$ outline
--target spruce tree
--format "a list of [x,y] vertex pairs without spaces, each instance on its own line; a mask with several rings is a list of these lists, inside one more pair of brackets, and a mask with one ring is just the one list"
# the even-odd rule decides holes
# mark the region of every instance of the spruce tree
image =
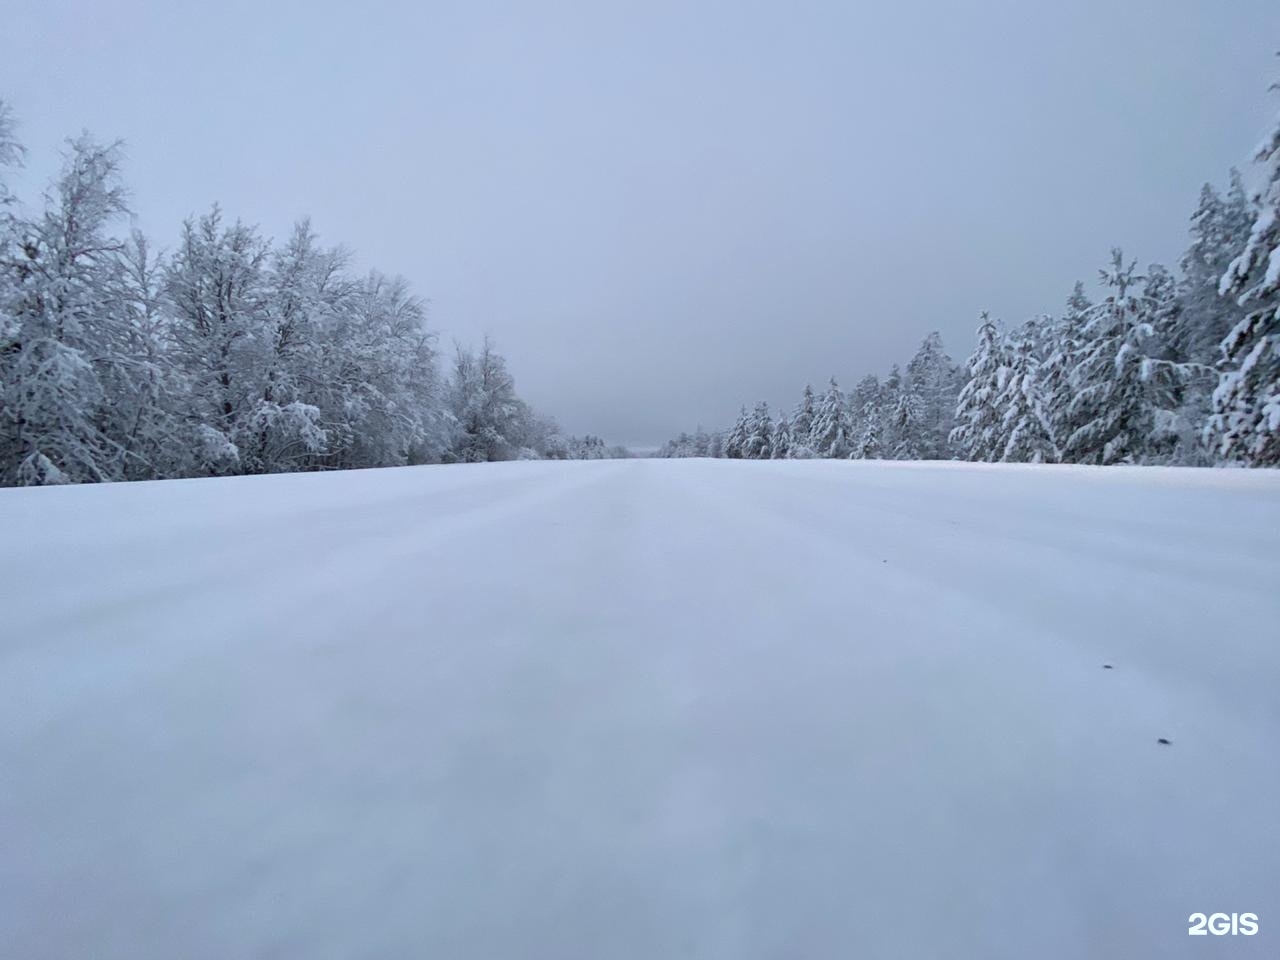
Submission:
[[918,399],[919,413],[918,421],[914,427],[915,435],[912,453],[918,459],[944,459],[947,455],[947,438],[952,426],[959,384],[955,372],[955,365],[945,351],[940,334],[935,330],[927,336],[906,368],[906,379]]
[[881,388],[878,378],[873,375],[867,375],[860,380],[851,392],[848,398],[850,433],[853,443],[851,455],[856,458],[860,456],[861,442],[867,426],[867,418],[870,408],[879,404]]
[[861,415],[861,431],[855,451],[851,456],[855,456],[860,459],[880,459],[882,455],[882,417],[878,398],[871,398],[864,405]]
[[1180,312],[1170,344],[1176,359],[1214,365],[1220,358],[1219,345],[1246,313],[1232,297],[1219,295],[1219,283],[1234,259],[1245,248],[1252,220],[1249,205],[1239,172],[1233,169],[1230,175],[1230,186],[1225,199],[1207,182],[1202,188],[1197,208],[1191,219],[1191,244],[1180,262],[1181,274],[1177,290]]
[[724,447],[724,457],[732,459],[742,459],[745,455],[744,450],[750,434],[750,418],[744,404],[740,409],[739,417],[725,438]]
[[950,435],[950,441],[958,456],[965,460],[995,462],[1003,454],[1003,414],[998,401],[1003,394],[1008,374],[1008,366],[1003,338],[985,310],[980,316],[976,346],[966,366],[969,378],[958,396],[955,418],[956,424]]
[[1038,326],[1032,321],[1009,338],[1008,365],[1004,388],[996,400],[996,406],[1001,412],[1000,426],[1002,446],[999,459],[1005,462],[1051,463],[1057,461],[1057,452],[1048,418],[1045,412],[1040,377],[1040,361],[1036,354]]
[[756,404],[748,423],[748,432],[742,447],[742,456],[746,459],[770,459],[773,441],[773,424],[767,402],[761,401]]
[[817,408],[812,431],[812,445],[817,457],[846,459],[850,450],[845,399],[833,376]]
[[895,362],[891,367],[880,393],[879,405],[881,413],[881,447],[883,456],[891,456],[898,446],[894,418],[903,388],[903,379],[899,365]]
[[782,414],[775,425],[770,453],[771,459],[787,459],[791,457],[792,441],[792,424],[786,416]]
[[915,383],[908,380],[899,394],[893,415],[893,429],[895,444],[893,451],[893,459],[902,460],[924,459],[926,451],[932,441],[929,426],[925,418],[925,403]]
[[800,402],[791,418],[792,450],[791,454],[794,458],[803,459],[815,456],[813,445],[813,426],[816,413],[816,402],[811,384],[806,384]]
[[1254,466],[1280,466],[1280,117],[1256,152],[1255,161],[1261,172],[1261,184],[1253,195],[1257,211],[1243,250],[1234,258],[1220,280],[1219,291],[1249,311],[1229,332],[1221,344],[1223,371],[1213,397],[1213,413],[1207,433],[1221,455]]
[[1159,446],[1152,441],[1157,435],[1157,408],[1167,404],[1174,372],[1182,366],[1160,358],[1156,330],[1160,306],[1144,276],[1135,275],[1135,263],[1124,264],[1122,251],[1114,248],[1110,267],[1099,272],[1109,294],[1087,312],[1069,379],[1074,394],[1066,410],[1078,426],[1060,441],[1062,457],[1068,462],[1102,464],[1141,462],[1159,454]]
[[1047,420],[1060,455],[1063,441],[1080,426],[1079,418],[1072,413],[1071,404],[1074,396],[1071,376],[1083,339],[1083,331],[1092,302],[1086,294],[1082,282],[1077,281],[1066,302],[1064,314],[1049,325],[1045,335],[1044,360],[1039,373]]

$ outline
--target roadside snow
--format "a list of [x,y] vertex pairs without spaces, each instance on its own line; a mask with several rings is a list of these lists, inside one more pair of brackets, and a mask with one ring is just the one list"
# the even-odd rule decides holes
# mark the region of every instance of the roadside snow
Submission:
[[[1124,957],[1276,956],[1280,936],[1280,473],[828,462],[602,461],[502,464],[0,492],[0,954],[17,958],[225,958]],[[1257,912],[1258,936],[1187,937],[1189,914]]]

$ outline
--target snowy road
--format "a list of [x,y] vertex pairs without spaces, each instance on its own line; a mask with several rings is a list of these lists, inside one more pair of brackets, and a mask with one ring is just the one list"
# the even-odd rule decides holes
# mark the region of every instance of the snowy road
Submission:
[[[1280,473],[822,462],[631,461],[505,464],[0,492],[0,955],[17,958],[437,958],[1248,957],[1280,954]],[[1188,937],[1189,914],[1256,912],[1258,936]]]

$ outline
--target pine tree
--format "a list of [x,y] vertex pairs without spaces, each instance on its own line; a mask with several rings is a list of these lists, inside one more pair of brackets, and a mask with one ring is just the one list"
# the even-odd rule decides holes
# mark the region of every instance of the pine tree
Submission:
[[811,384],[806,384],[799,404],[791,420],[791,457],[798,459],[805,459],[816,456],[813,447],[813,426],[816,413],[816,404],[813,390]]
[[930,441],[928,425],[925,420],[925,404],[915,384],[908,380],[904,385],[898,396],[893,415],[893,428],[894,440],[893,459],[902,460],[922,459]]
[[925,338],[916,354],[907,366],[906,379],[918,401],[918,416],[912,428],[914,435],[907,443],[915,459],[944,459],[948,456],[947,439],[953,424],[957,394],[960,386],[953,361],[946,353],[939,333],[935,330]]
[[860,459],[880,459],[882,452],[881,436],[882,432],[882,417],[878,397],[869,399],[864,405],[860,418],[861,424],[861,430],[856,449],[852,455]]
[[1083,282],[1077,281],[1067,301],[1063,315],[1047,326],[1045,333],[1044,360],[1039,373],[1045,412],[1055,444],[1061,453],[1061,445],[1081,424],[1080,418],[1072,413],[1071,404],[1074,397],[1071,375],[1083,342],[1083,330],[1093,304],[1085,292]]
[[1174,352],[1174,359],[1212,365],[1218,361],[1221,342],[1246,313],[1232,298],[1219,295],[1219,283],[1234,259],[1244,248],[1248,238],[1252,219],[1248,201],[1239,172],[1233,169],[1230,176],[1230,186],[1225,199],[1209,184],[1203,185],[1197,208],[1191,219],[1192,242],[1181,261],[1181,275],[1176,292],[1181,312],[1174,329],[1170,345]]
[[775,425],[770,453],[771,459],[787,459],[791,457],[792,441],[792,426],[790,420],[782,414]]
[[1222,456],[1256,466],[1280,466],[1280,118],[1254,155],[1263,181],[1253,196],[1257,212],[1243,250],[1232,260],[1220,281],[1219,293],[1230,296],[1249,311],[1229,332],[1221,344],[1224,368],[1213,397],[1213,413],[1207,433]]
[[879,405],[881,416],[880,426],[881,430],[880,438],[882,454],[891,456],[898,446],[895,422],[895,416],[904,385],[899,364],[893,363],[880,391]]
[[1005,462],[1051,463],[1056,461],[1057,455],[1051,428],[1044,406],[1040,378],[1040,361],[1036,354],[1039,325],[1032,321],[1009,338],[1008,367],[1004,388],[994,403],[1001,412],[1000,437],[1002,444],[999,459]]
[[1158,264],[1150,264],[1147,271],[1142,295],[1150,306],[1150,326],[1141,345],[1144,355],[1143,375],[1153,410],[1153,429],[1146,442],[1145,462],[1190,465],[1208,465],[1212,459],[1203,442],[1203,428],[1207,415],[1208,390],[1214,379],[1212,368],[1188,359],[1177,343],[1184,326],[1186,305],[1179,293],[1179,285],[1170,272]]
[[745,455],[744,451],[750,434],[750,418],[745,406],[740,407],[740,413],[738,419],[725,438],[724,449],[724,456],[731,459],[742,459]]
[[850,435],[854,442],[851,456],[856,458],[861,456],[861,442],[867,428],[867,418],[871,407],[879,407],[881,388],[878,378],[873,375],[867,375],[860,380],[848,396],[848,418],[850,426]]
[[958,397],[955,417],[956,425],[951,432],[950,441],[959,456],[965,460],[995,462],[1003,453],[1003,412],[999,405],[1008,378],[1008,363],[1003,338],[985,310],[980,317],[975,349],[967,364],[969,378]]
[[770,459],[773,442],[773,424],[767,402],[761,401],[756,404],[748,423],[748,433],[742,447],[742,456],[746,459]]
[[1103,301],[1089,310],[1074,357],[1075,365],[1069,378],[1074,393],[1067,412],[1079,425],[1061,441],[1061,455],[1067,462],[1104,464],[1142,462],[1160,451],[1153,444],[1158,424],[1156,411],[1168,398],[1173,372],[1182,366],[1160,359],[1155,327],[1159,314],[1159,303],[1142,284],[1148,278],[1134,274],[1135,264],[1125,265],[1120,249],[1113,249],[1111,267],[1099,273],[1110,292]]
[[818,457],[843,459],[847,457],[850,450],[850,444],[848,436],[847,411],[844,397],[833,377],[817,408],[813,422],[811,445]]

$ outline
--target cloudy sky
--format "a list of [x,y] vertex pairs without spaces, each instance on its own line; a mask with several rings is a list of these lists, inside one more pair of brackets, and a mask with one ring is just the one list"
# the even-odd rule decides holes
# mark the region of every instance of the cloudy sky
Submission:
[[926,331],[939,329],[955,357],[966,355],[980,308],[1013,321],[1059,306],[1075,278],[1091,279],[1115,243],[1142,260],[1176,261],[1199,186],[1245,160],[1280,103],[1266,88],[1280,73],[1280,5],[1271,0],[925,2],[516,2],[59,0],[0,0],[0,95],[12,102],[31,155],[21,186],[30,197],[56,168],[60,139],[83,128],[127,142],[133,205],[144,230],[168,245],[182,218],[215,202],[276,237],[307,213],[326,240],[352,246],[362,264],[406,275],[426,298],[443,343],[491,333],[510,359],[522,393],[572,431],[651,445],[686,427],[724,424],[744,400],[793,403],[802,384],[835,375],[845,383],[908,358]]

